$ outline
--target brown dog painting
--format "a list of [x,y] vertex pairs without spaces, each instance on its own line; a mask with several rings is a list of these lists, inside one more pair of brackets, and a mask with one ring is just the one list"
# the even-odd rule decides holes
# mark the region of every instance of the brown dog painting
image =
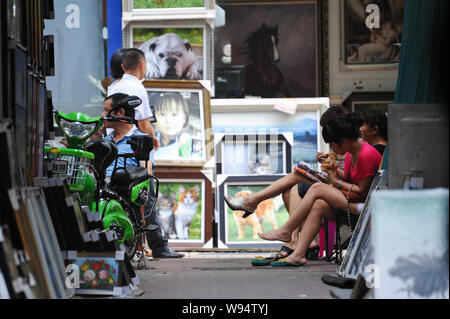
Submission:
[[[267,199],[269,200],[262,201],[257,207],[254,213],[246,218],[242,218],[245,212],[243,211],[234,211],[233,214],[237,224],[238,228],[238,240],[243,240],[245,233],[245,228],[248,226],[252,227],[253,235],[253,239],[258,239],[258,232],[262,232],[262,225],[264,220],[271,224],[274,230],[278,228],[278,224],[275,215],[275,201],[272,199]],[[245,190],[237,193],[234,197],[245,197],[251,194],[251,191]]]

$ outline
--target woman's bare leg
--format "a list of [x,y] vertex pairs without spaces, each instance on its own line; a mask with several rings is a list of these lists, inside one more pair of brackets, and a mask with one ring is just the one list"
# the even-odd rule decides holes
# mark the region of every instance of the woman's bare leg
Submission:
[[258,205],[261,201],[275,197],[287,191],[300,182],[311,183],[311,181],[298,173],[294,171],[289,174],[272,183],[266,188],[256,193],[254,193],[244,198],[244,205],[247,209],[254,210]]
[[278,229],[263,234],[261,233],[257,234],[262,238],[268,240],[279,240],[285,242],[289,242],[291,239],[291,235],[295,228],[302,224],[308,215],[315,201],[319,199],[322,199],[335,209],[340,209],[345,210],[347,202],[345,196],[337,189],[329,185],[321,183],[314,183],[296,208],[291,205],[291,212],[290,217],[286,223]]
[[[298,205],[302,198],[298,195],[298,190],[297,185],[296,185],[291,188],[291,189],[284,192],[283,191],[282,197],[285,207],[289,214],[290,210],[288,209],[291,207],[291,203],[292,203],[292,207],[294,207]],[[292,233],[292,240],[284,245],[285,246],[294,250],[296,246],[298,241],[298,236],[300,231],[300,227],[297,227]],[[282,252],[278,252],[284,256],[286,256],[286,253]],[[275,258],[275,255],[270,256]]]
[[286,258],[286,262],[289,264],[297,263],[306,264],[307,261],[306,256],[306,252],[311,243],[317,235],[320,229],[323,217],[329,220],[335,220],[336,216],[334,210],[326,201],[320,199],[315,201],[303,225],[302,231],[300,235],[300,238],[294,251],[290,256]]

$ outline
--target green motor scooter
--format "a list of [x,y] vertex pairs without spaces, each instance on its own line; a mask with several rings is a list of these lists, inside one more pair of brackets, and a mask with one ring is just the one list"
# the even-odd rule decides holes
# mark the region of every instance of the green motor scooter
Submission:
[[[154,178],[158,189],[159,182],[155,177],[148,174],[146,168],[140,167],[125,169],[117,169],[111,178],[113,182],[111,188],[107,185],[105,173],[108,166],[120,157],[140,156],[145,160],[145,152],[150,152],[153,146],[151,137],[144,136],[145,141],[132,141],[133,154],[118,155],[117,148],[114,143],[103,139],[99,139],[86,143],[89,138],[99,130],[105,120],[123,121],[133,123],[133,119],[129,117],[91,117],[82,113],[70,113],[56,112],[55,121],[67,140],[67,148],[51,146],[45,146],[46,159],[50,165],[52,176],[59,176],[67,178],[71,191],[79,193],[82,200],[82,205],[89,207],[90,211],[99,213],[102,217],[104,229],[114,229],[118,235],[118,241],[125,245],[128,257],[133,257],[142,241],[144,232],[154,229],[156,225],[145,225],[143,215],[140,219],[140,208],[146,204],[150,190],[149,178]],[[136,95],[123,99],[120,104],[138,105],[142,102]],[[145,146],[143,151],[141,146]]]

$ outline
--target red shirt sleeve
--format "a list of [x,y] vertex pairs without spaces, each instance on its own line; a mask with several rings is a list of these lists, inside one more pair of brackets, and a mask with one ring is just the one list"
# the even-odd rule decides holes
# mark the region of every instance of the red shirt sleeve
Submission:
[[365,178],[369,176],[373,176],[377,172],[382,159],[382,157],[378,151],[366,142],[364,142],[359,155],[356,167],[351,167],[351,154],[347,153],[345,161],[345,173],[347,177],[347,180],[354,184],[358,184],[360,180]]

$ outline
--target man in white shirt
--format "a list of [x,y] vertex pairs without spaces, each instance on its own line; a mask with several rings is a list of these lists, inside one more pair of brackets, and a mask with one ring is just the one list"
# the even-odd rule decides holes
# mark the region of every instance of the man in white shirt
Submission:
[[144,53],[140,49],[131,48],[129,49],[124,49],[122,57],[122,67],[124,71],[124,74],[121,80],[115,85],[111,87],[108,92],[108,96],[118,93],[127,94],[131,96],[137,96],[142,100],[142,104],[135,109],[135,117],[139,130],[144,133],[151,135],[154,141],[154,148],[155,152],[159,148],[160,144],[159,140],[156,137],[155,132],[149,119],[153,116],[149,105],[148,94],[142,83],[146,72],[146,62]]

